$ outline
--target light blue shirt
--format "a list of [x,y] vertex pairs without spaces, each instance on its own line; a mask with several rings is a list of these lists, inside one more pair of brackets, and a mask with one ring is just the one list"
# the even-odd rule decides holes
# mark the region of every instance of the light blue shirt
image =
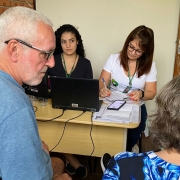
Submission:
[[27,96],[24,92],[24,90],[11,76],[4,72],[0,70],[0,177],[4,180],[52,180],[52,176],[53,174],[51,165],[51,161],[49,156],[42,148],[41,140],[39,136],[37,124],[34,111],[31,102]]

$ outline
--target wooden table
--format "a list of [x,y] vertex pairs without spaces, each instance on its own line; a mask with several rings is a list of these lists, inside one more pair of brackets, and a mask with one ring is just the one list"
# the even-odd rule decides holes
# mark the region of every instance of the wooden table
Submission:
[[[81,111],[69,110],[64,111],[63,116],[52,121],[47,121],[62,114],[63,110],[61,109],[53,109],[51,103],[51,98],[46,106],[40,106],[40,103],[37,101],[33,102],[33,106],[37,107],[36,116],[37,121],[38,119],[38,126],[41,139],[47,143],[50,149],[54,148],[53,151],[57,152],[61,152],[74,154],[87,155],[91,155],[93,150],[93,146],[92,141],[93,139],[94,146],[95,148],[92,156],[100,157],[107,152],[113,155],[119,152],[127,150],[126,149],[127,128],[135,128],[140,124],[134,123],[127,124],[100,122],[94,122],[91,120],[92,114],[91,112],[86,112],[81,116],[69,121],[66,125],[65,129],[64,134],[59,144],[57,145],[63,133],[64,126],[66,121],[83,113]],[[90,134],[91,128],[92,126],[92,140],[91,139]]]

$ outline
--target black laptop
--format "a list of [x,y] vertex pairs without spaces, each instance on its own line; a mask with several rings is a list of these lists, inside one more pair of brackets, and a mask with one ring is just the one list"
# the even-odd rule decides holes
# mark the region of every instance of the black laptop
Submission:
[[42,80],[42,82],[38,85],[34,86],[26,85],[28,84],[23,84],[23,88],[25,89],[25,93],[29,95],[32,95],[38,97],[47,98],[49,97],[48,88],[48,74],[46,73]]
[[102,101],[100,100],[99,99],[99,80],[95,79],[86,79],[58,77],[50,77],[51,96],[52,102],[52,107],[54,108],[67,109],[81,110],[90,111],[94,112],[99,111]]

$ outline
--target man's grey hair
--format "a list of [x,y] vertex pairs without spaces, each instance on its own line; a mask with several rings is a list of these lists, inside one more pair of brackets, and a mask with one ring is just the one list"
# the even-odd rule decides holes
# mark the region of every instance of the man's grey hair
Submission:
[[10,8],[3,13],[0,17],[0,52],[1,52],[6,44],[4,42],[11,39],[17,38],[27,42],[28,43],[30,43],[35,40],[38,34],[37,33],[37,25],[40,21],[41,22],[52,27],[53,26],[51,21],[41,13],[32,9],[24,7],[19,7],[18,6]]

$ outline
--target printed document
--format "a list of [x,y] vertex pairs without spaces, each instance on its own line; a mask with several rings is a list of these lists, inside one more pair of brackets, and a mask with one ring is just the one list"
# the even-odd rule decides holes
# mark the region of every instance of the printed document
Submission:
[[128,95],[119,91],[112,91],[110,96],[106,98],[107,100],[111,101],[118,100],[122,100],[129,97],[130,96],[126,96]]

